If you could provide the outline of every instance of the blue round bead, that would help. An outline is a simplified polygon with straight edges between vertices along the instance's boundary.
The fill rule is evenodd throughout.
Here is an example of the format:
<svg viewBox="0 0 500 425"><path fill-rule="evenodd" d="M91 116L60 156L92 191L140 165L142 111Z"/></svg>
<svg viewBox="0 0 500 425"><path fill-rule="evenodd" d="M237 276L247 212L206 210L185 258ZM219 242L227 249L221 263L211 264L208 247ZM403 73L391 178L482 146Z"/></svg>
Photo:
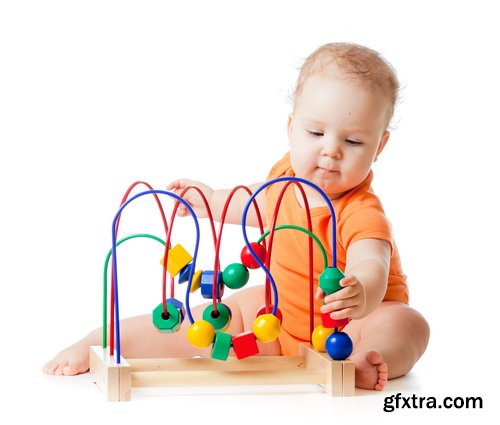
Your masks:
<svg viewBox="0 0 500 425"><path fill-rule="evenodd" d="M334 360L344 360L352 353L353 349L353 344L351 338L346 333L342 332L333 332L327 339L325 344L325 348L330 357Z"/></svg>

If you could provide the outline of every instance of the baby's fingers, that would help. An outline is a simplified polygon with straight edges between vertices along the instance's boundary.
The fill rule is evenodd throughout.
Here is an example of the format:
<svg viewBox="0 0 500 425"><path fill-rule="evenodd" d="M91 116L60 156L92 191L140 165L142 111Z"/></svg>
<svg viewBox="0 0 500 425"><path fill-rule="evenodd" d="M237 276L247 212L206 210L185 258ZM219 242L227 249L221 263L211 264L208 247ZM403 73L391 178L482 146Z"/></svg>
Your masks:
<svg viewBox="0 0 500 425"><path fill-rule="evenodd" d="M329 303L341 300L343 300L356 297L358 296L361 290L359 285L354 285L350 286L347 286L336 292L329 295L325 296L324 301L325 303Z"/></svg>
<svg viewBox="0 0 500 425"><path fill-rule="evenodd" d="M358 279L354 276L352 275L348 275L340 280L339 282L340 286L344 287L353 286L357 284L358 283Z"/></svg>
<svg viewBox="0 0 500 425"><path fill-rule="evenodd" d="M332 314L337 313L336 315L331 317L335 319L340 319L349 316L353 309L357 308L358 304L357 299L353 298L341 300L322 305L320 308L321 313L327 313Z"/></svg>
<svg viewBox="0 0 500 425"><path fill-rule="evenodd" d="M183 217L189 215L188 209L182 206L179 206L179 207L176 212L177 216Z"/></svg>
<svg viewBox="0 0 500 425"><path fill-rule="evenodd" d="M319 287L318 287L315 295L315 299L320 300L322 300L325 296L326 295L324 291Z"/></svg>
<svg viewBox="0 0 500 425"><path fill-rule="evenodd" d="M186 179L178 179L169 183L166 188L168 190L174 190L174 191L182 189L190 185L190 180Z"/></svg>
<svg viewBox="0 0 500 425"><path fill-rule="evenodd" d="M315 297L317 299L324 299L325 302L329 302L340 299L345 298L351 297L357 295L358 291L354 288L350 290L340 290L331 294L327 296L325 292L318 286ZM357 277L349 275L340 280L339 284L343 289L347 287L354 287L358 282Z"/></svg>

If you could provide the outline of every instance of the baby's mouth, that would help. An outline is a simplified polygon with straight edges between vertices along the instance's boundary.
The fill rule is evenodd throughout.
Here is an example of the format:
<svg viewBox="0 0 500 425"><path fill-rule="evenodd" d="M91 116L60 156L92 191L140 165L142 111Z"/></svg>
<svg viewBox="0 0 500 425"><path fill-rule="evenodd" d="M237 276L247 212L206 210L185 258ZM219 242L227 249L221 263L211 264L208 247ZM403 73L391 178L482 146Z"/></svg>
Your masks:
<svg viewBox="0 0 500 425"><path fill-rule="evenodd" d="M321 170L328 173L335 173L339 174L340 172L339 170L332 168L327 167L323 167L319 166L321 167L317 167Z"/></svg>

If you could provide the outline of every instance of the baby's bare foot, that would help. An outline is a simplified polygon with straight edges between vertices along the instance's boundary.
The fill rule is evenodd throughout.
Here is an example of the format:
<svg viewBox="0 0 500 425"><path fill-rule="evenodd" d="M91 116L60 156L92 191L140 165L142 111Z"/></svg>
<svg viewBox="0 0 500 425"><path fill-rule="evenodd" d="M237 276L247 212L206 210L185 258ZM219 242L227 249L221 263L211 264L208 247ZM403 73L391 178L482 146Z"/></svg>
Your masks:
<svg viewBox="0 0 500 425"><path fill-rule="evenodd" d="M361 388L381 391L387 383L388 379L388 369L387 365L384 361L382 356L379 352L371 350L372 351L359 352L350 357L355 363L355 368L356 372L355 381L356 387Z"/></svg>
<svg viewBox="0 0 500 425"><path fill-rule="evenodd" d="M89 345L79 342L74 345L69 347L62 351L50 361L46 363L42 370L44 373L54 375L62 375L69 376L87 372L89 368Z"/></svg>

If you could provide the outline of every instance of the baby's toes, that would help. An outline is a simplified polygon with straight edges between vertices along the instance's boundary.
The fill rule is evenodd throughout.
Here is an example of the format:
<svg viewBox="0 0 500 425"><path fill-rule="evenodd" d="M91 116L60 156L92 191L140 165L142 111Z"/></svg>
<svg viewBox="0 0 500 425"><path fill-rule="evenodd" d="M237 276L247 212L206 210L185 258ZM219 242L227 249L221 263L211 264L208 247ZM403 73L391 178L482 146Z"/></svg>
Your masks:
<svg viewBox="0 0 500 425"><path fill-rule="evenodd" d="M64 375L64 369L67 365L67 362L62 362L61 364L60 362L54 372L54 374L60 376Z"/></svg>
<svg viewBox="0 0 500 425"><path fill-rule="evenodd" d="M76 375L82 372L84 372L87 370L83 370L83 368L78 364L72 364L70 363L63 368L63 374L66 376L71 376Z"/></svg>
<svg viewBox="0 0 500 425"><path fill-rule="evenodd" d="M380 375L381 374L387 374L388 372L388 367L386 363L384 362L377 364L377 369Z"/></svg>
<svg viewBox="0 0 500 425"><path fill-rule="evenodd" d="M44 373L52 375L56 373L55 372L58 367L58 363L56 362L51 361L46 364L45 365L42 370L43 370Z"/></svg>

